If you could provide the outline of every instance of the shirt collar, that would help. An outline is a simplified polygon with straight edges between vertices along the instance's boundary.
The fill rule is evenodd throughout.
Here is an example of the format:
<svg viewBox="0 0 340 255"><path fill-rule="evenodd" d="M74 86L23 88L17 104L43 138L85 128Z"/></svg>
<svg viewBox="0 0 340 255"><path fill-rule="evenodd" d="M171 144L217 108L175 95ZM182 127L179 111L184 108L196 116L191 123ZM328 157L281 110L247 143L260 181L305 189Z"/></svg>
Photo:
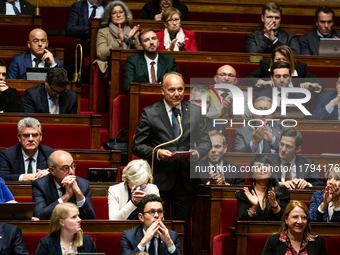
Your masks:
<svg viewBox="0 0 340 255"><path fill-rule="evenodd" d="M166 101L164 100L166 99L163 99L165 106L167 112L168 112L172 111L172 107L168 105ZM179 104L176 108L180 110L181 112L181 104Z"/></svg>
<svg viewBox="0 0 340 255"><path fill-rule="evenodd" d="M289 162L284 160L284 159L281 158L281 164L284 165L286 163L290 163L291 165L295 165L296 157L297 156L295 156L292 161Z"/></svg>
<svg viewBox="0 0 340 255"><path fill-rule="evenodd" d="M149 58L145 55L144 56L147 63L148 68L151 64L151 62L155 62L156 67L158 63L158 55L157 53L157 57L153 60Z"/></svg>
<svg viewBox="0 0 340 255"><path fill-rule="evenodd" d="M25 162L29 157L24 151L22 148L22 152L23 156ZM37 160L38 153L38 149L36 152L32 157L34 160L35 163Z"/></svg>
<svg viewBox="0 0 340 255"><path fill-rule="evenodd" d="M332 37L333 31L328 35L326 36L323 36L317 29L317 33L318 37L323 38L332 38L333 36Z"/></svg>

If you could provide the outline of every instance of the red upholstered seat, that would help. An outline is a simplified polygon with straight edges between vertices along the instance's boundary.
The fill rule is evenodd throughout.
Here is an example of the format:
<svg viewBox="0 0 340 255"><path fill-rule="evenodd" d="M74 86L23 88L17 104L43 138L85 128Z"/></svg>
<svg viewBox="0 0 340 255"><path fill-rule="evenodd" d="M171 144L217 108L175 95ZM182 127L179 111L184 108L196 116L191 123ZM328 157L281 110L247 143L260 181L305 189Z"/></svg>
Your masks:
<svg viewBox="0 0 340 255"><path fill-rule="evenodd" d="M244 51L244 46L247 33L214 33L202 32L201 35L200 47L202 51L225 52L238 52L243 53Z"/></svg>
<svg viewBox="0 0 340 255"><path fill-rule="evenodd" d="M29 254L35 254L39 244L41 238L48 236L48 233L44 234L23 234L23 240L27 247L27 250Z"/></svg>
<svg viewBox="0 0 340 255"><path fill-rule="evenodd" d="M261 255L267 239L268 235L248 235L248 242L247 251L247 255Z"/></svg>
<svg viewBox="0 0 340 255"><path fill-rule="evenodd" d="M32 198L31 197L25 198L20 198L22 197L18 198L15 198L15 200L19 203L27 203L32 202Z"/></svg>
<svg viewBox="0 0 340 255"><path fill-rule="evenodd" d="M105 97L106 93L104 83L103 76L97 64L95 64L93 92L93 111L97 113L103 113L104 111L104 107Z"/></svg>
<svg viewBox="0 0 340 255"><path fill-rule="evenodd" d="M113 107L112 111L113 115L112 120L113 120L112 127L112 135L113 139L117 135L118 131L122 129L123 128L128 127L128 117L127 103L128 105L127 99L125 95L119 95L118 97L113 100Z"/></svg>
<svg viewBox="0 0 340 255"><path fill-rule="evenodd" d="M109 219L108 206L108 198L92 198L92 204L95 212L96 218L96 219L103 220L107 220Z"/></svg>
<svg viewBox="0 0 340 255"><path fill-rule="evenodd" d="M112 255L121 254L120 245L121 234L100 234L96 236L96 242L97 252L104 253L107 255Z"/></svg>
<svg viewBox="0 0 340 255"><path fill-rule="evenodd" d="M59 8L53 7L40 7L40 12L43 17L43 23L42 21L43 29L61 29L66 30L67 26L68 18L70 11L70 7L57 7ZM57 20L58 22L55 21Z"/></svg>
<svg viewBox="0 0 340 255"><path fill-rule="evenodd" d="M220 225L220 233L229 233L229 227L234 227L234 224L237 218L237 200L223 200L221 206Z"/></svg>
<svg viewBox="0 0 340 255"><path fill-rule="evenodd" d="M231 243L230 238L230 234L228 233L224 233L214 237L213 255L217 255L232 254Z"/></svg>
<svg viewBox="0 0 340 255"><path fill-rule="evenodd" d="M27 47L27 43L29 34L33 27L32 25L5 25L1 24L0 27L1 34L2 34L0 42L0 46L14 46ZM9 35L13 35L13 31L15 31L15 37Z"/></svg>

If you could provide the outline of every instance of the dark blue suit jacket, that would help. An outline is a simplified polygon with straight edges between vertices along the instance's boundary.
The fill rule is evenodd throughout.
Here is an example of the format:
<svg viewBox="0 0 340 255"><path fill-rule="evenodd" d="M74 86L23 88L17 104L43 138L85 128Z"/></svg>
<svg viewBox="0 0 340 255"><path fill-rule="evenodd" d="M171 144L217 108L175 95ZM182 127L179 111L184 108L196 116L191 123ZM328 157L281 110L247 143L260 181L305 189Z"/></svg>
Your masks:
<svg viewBox="0 0 340 255"><path fill-rule="evenodd" d="M311 117L311 120L338 120L338 105L336 105L331 113L332 114L329 114L325 107L329 102L337 96L337 89L330 91L322 94L319 96L318 101L316 108L313 113Z"/></svg>
<svg viewBox="0 0 340 255"><path fill-rule="evenodd" d="M143 229L143 225L140 225L132 229L126 230L125 230L122 235L121 240L121 255L130 255L135 252L139 251L138 247L137 247L140 242L143 238L144 236ZM181 255L181 249L177 234L176 232L172 230L168 230L171 238L176 248L175 252L172 254ZM158 241L158 255L165 255L170 254L167 247L166 243L164 242L159 238Z"/></svg>
<svg viewBox="0 0 340 255"><path fill-rule="evenodd" d="M0 254L3 255L29 255L28 251L27 250L26 245L23 241L23 238L22 233L20 228L16 226L4 223L0 223Z"/></svg>
<svg viewBox="0 0 340 255"><path fill-rule="evenodd" d="M22 100L22 104L26 113L50 113L49 108L45 83L40 83L42 84L26 89ZM77 95L74 91L66 90L59 98L59 114L77 114Z"/></svg>
<svg viewBox="0 0 340 255"><path fill-rule="evenodd" d="M323 189L324 190L314 192L313 196L312 196L310 205L309 210L310 217L312 221L321 222L327 222L328 214L328 205L324 214L320 213L318 210L318 208L323 201L325 190ZM340 211L334 211L333 215L331 219L328 220L331 222L340 222Z"/></svg>
<svg viewBox="0 0 340 255"><path fill-rule="evenodd" d="M318 35L317 34L317 30L316 30L299 37L300 50L300 54L303 55L319 55L319 49L320 39ZM332 33L332 39L335 35L336 36L340 38L340 32L333 30Z"/></svg>
<svg viewBox="0 0 340 255"><path fill-rule="evenodd" d="M254 103L255 101L258 97L264 96L268 97L272 99L273 91L272 93L272 88L268 88L263 90L256 93L256 94L254 98ZM304 98L305 96L305 94L301 93L288 93L288 97L289 99L296 98ZM278 92L279 94L279 91ZM282 99L282 96L281 97Z"/></svg>
<svg viewBox="0 0 340 255"><path fill-rule="evenodd" d="M88 7L87 0L83 0L72 4L68 20L67 27L67 34L68 36L76 38L77 42L79 42L85 39L89 39L90 33L90 27L88 26L89 18ZM108 3L104 1L103 0L102 5L105 9Z"/></svg>
<svg viewBox="0 0 340 255"><path fill-rule="evenodd" d="M35 15L35 6L34 6L25 0L20 0L20 4L21 12L22 15ZM0 14L6 14L6 0L0 0Z"/></svg>
<svg viewBox="0 0 340 255"><path fill-rule="evenodd" d="M21 145L20 143L15 146L9 148L0 152L0 177L5 180L14 181L18 181L20 175L25 173L25 168L24 161L22 153ZM55 150L45 145L40 144L38 148L37 169L44 169L48 168L47 160L51 153Z"/></svg>
<svg viewBox="0 0 340 255"><path fill-rule="evenodd" d="M35 255L47 255L45 254L54 255L58 255L62 254L61 248L60 245L60 233L55 233L53 234L45 237L41 239ZM97 251L94 243L92 237L91 237L87 235L83 235L83 246L79 247L78 248L78 253L96 253Z"/></svg>
<svg viewBox="0 0 340 255"><path fill-rule="evenodd" d="M7 78L8 79L26 79L26 68L28 67L32 67L31 54L30 52L26 52L26 53L15 55L12 57L12 61L8 69ZM56 58L54 58L55 61L57 65L57 67L63 67L62 61ZM45 67L50 67L50 64L47 62L45 62Z"/></svg>
<svg viewBox="0 0 340 255"><path fill-rule="evenodd" d="M55 206L59 203L58 201L59 197L52 174L49 174L45 176L35 180L32 183L32 195L33 201L36 205L34 212L34 216L42 220L49 220L52 212ZM82 178L77 176L76 179L78 185L86 200L83 206L79 208L80 215L78 216L82 219L95 219L95 214L93 209L90 190L88 181ZM73 195L68 202L76 203L76 198L74 194Z"/></svg>

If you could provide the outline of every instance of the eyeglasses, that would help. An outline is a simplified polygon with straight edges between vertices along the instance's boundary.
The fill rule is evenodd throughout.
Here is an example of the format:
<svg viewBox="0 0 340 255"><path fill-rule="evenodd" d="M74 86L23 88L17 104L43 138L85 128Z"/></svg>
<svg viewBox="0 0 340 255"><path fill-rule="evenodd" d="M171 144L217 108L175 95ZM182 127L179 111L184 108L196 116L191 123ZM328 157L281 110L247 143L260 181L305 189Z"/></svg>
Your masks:
<svg viewBox="0 0 340 255"><path fill-rule="evenodd" d="M76 168L76 164L74 162L69 166L65 165L59 169L62 170L63 172L67 172L71 169L75 169Z"/></svg>
<svg viewBox="0 0 340 255"><path fill-rule="evenodd" d="M147 213L151 216L153 217L157 211L158 216L162 216L164 213L164 211L160 209L158 210L151 210L144 212L144 214Z"/></svg>
<svg viewBox="0 0 340 255"><path fill-rule="evenodd" d="M116 12L112 12L111 15L113 16L117 16L118 14L123 15L125 15L125 12L123 11L120 11Z"/></svg>
<svg viewBox="0 0 340 255"><path fill-rule="evenodd" d="M237 77L233 74L229 73L230 74L225 73L221 73L216 75L223 77L235 78Z"/></svg>
<svg viewBox="0 0 340 255"><path fill-rule="evenodd" d="M302 223L303 222L307 222L308 219L307 216L291 216L290 218L295 222L299 222L297 221L301 218Z"/></svg>
<svg viewBox="0 0 340 255"><path fill-rule="evenodd" d="M171 19L166 21L170 24L173 24L175 21L176 23L180 22L181 19L177 18L175 19Z"/></svg>
<svg viewBox="0 0 340 255"><path fill-rule="evenodd" d="M34 139L37 138L40 134L39 133L27 134L29 133L25 133L20 135L25 139L29 139L31 135Z"/></svg>

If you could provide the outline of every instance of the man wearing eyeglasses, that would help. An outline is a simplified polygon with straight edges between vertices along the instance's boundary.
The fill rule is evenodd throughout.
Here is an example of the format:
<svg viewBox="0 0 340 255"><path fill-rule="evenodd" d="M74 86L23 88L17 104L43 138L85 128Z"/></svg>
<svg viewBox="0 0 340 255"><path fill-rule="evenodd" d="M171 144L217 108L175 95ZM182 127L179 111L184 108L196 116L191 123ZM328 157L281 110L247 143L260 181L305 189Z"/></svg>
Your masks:
<svg viewBox="0 0 340 255"><path fill-rule="evenodd" d="M233 115L233 96L229 89L225 88L226 89L220 88L215 88L222 102L222 106L219 102L219 98L215 98L214 103L216 100L217 104L213 103L210 107L209 111L207 113L207 117L214 118L252 118L252 114L248 108L247 92L243 92L244 100L244 115ZM222 65L217 71L215 77L214 75L215 84L225 84L237 86L237 82L238 82L236 70L232 66L228 65Z"/></svg>
<svg viewBox="0 0 340 255"><path fill-rule="evenodd" d="M339 109L340 101L340 72L338 75L338 79L336 83L336 89L325 93L321 94L318 99L318 103L311 117L312 120L340 120L340 113Z"/></svg>
<svg viewBox="0 0 340 255"><path fill-rule="evenodd" d="M22 101L23 106L25 110L25 113L40 113L63 114L77 114L77 96L75 92L65 89L69 82L67 76L67 71L62 68L52 68L47 72L47 76L44 83L30 88L25 91Z"/></svg>
<svg viewBox="0 0 340 255"><path fill-rule="evenodd" d="M82 219L95 219L95 214L92 206L91 195L88 181L75 175L76 166L72 157L68 152L61 150L57 150L51 154L47 161L49 168L50 174L32 182L32 198L36 205L33 216L38 218L41 220L46 220L50 219L51 214L55 206L59 203L70 202L77 205L80 213L79 217Z"/></svg>
<svg viewBox="0 0 340 255"><path fill-rule="evenodd" d="M9 148L0 152L0 175L4 180L17 181L32 181L48 174L48 170L47 159L54 150L47 146L40 144L42 140L42 130L40 122L36 119L28 117L20 120L17 125L19 143L15 146Z"/></svg>
<svg viewBox="0 0 340 255"><path fill-rule="evenodd" d="M121 238L121 255L130 255L135 252L142 251L148 252L148 254L153 255L173 254L180 255L181 251L177 233L172 230L168 230L163 223L163 218L164 214L163 207L163 202L161 198L154 194L149 194L142 198L139 204L139 218L143 223L135 228L124 231Z"/></svg>

